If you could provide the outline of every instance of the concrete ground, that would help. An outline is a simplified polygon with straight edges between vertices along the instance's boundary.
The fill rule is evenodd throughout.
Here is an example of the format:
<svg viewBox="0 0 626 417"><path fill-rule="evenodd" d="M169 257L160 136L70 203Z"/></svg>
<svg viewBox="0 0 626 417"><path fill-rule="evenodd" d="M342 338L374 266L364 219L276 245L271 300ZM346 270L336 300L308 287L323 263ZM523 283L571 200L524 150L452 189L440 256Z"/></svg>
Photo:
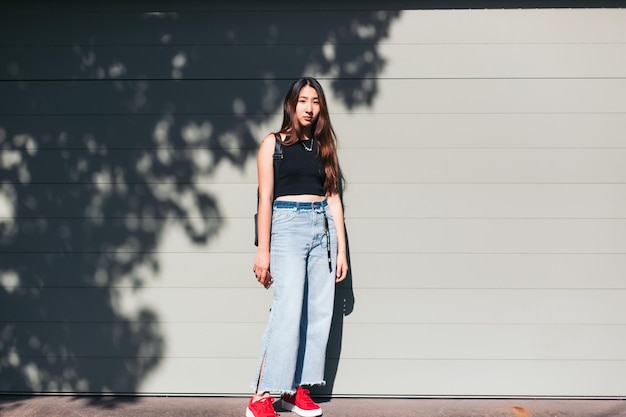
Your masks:
<svg viewBox="0 0 626 417"><path fill-rule="evenodd" d="M524 417L615 417L626 416L626 401L617 399L600 400L520 399L359 399L336 398L320 404L326 417ZM40 396L28 396L0 395L0 417L72 417L81 416L98 417L102 416L113 417L244 417L247 398L185 397L138 397ZM297 416L289 412L283 412L277 407L281 417Z"/></svg>

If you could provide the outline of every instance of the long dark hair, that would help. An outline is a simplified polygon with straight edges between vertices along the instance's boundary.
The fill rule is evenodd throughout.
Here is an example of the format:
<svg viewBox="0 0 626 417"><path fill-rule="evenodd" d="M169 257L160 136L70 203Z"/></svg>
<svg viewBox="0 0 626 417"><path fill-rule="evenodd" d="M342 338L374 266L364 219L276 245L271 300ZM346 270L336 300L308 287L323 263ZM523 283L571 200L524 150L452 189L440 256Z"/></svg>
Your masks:
<svg viewBox="0 0 626 417"><path fill-rule="evenodd" d="M293 82L286 95L284 101L284 109L283 120L280 132L288 135L285 145L291 145L305 138L295 116L296 107L301 89L306 86L311 87L317 91L320 108L319 116L315 122L312 130L314 139L318 146L320 158L326 174L326 180L324 186L324 193L329 194L339 193L339 172L337 156L336 137L330 118L323 88L317 80L311 77L302 77Z"/></svg>

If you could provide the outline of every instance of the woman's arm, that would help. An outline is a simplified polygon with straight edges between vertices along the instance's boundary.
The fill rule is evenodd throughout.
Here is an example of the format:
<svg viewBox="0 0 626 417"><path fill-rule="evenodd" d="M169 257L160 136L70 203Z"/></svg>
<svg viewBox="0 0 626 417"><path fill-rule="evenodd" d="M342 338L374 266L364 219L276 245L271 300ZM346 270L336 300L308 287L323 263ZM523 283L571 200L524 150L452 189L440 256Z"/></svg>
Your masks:
<svg viewBox="0 0 626 417"><path fill-rule="evenodd" d="M337 250L336 273L336 282L341 282L347 277L348 267L346 249L346 240L345 227L342 202L338 193L327 196L327 199L334 222L336 230L337 240Z"/></svg>
<svg viewBox="0 0 626 417"><path fill-rule="evenodd" d="M253 270L257 279L266 289L270 287L272 280L270 272L269 274L270 258L270 237L274 181L273 156L275 146L275 138L273 134L269 134L263 139L260 146L257 158L258 179L259 193L259 202L257 218L258 238L258 245L256 257L254 263Z"/></svg>

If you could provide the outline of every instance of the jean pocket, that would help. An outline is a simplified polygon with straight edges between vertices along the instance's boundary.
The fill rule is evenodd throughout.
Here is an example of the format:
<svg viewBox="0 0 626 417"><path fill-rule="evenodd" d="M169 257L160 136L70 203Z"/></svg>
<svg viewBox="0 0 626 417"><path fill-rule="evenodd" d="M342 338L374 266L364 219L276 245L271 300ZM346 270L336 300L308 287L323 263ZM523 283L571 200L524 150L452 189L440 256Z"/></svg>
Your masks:
<svg viewBox="0 0 626 417"><path fill-rule="evenodd" d="M296 210L286 209L280 210L275 210L272 216L272 226L276 226L281 224L286 223L294 219L297 214Z"/></svg>

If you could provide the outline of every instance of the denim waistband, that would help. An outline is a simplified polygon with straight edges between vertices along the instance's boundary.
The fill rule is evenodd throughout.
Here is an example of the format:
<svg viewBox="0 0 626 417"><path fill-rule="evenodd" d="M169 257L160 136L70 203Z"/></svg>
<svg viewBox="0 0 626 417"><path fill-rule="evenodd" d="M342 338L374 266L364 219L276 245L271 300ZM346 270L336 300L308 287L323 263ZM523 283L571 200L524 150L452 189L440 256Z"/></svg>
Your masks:
<svg viewBox="0 0 626 417"><path fill-rule="evenodd" d="M273 204L273 208L284 209L311 210L322 208L326 208L328 205L327 201L325 200L318 202L298 202L292 201L276 200Z"/></svg>

